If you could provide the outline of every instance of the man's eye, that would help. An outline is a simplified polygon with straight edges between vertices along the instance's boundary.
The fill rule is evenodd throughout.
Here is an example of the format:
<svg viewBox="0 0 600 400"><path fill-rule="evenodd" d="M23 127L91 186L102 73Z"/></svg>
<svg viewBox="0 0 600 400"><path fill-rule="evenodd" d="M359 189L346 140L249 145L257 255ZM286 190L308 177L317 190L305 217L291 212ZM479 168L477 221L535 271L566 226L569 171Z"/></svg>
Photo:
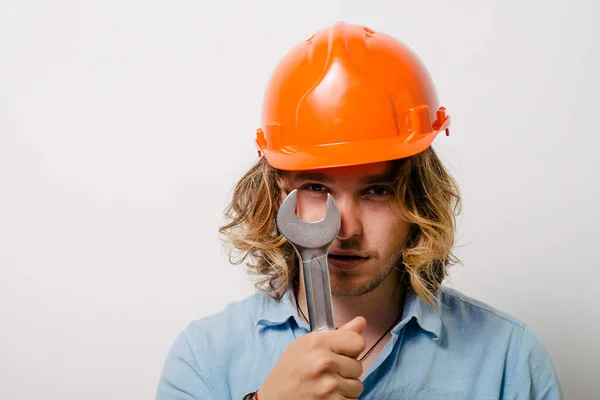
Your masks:
<svg viewBox="0 0 600 400"><path fill-rule="evenodd" d="M309 184L302 186L303 191L304 190L316 192L320 192L325 191L325 189L324 185L320 184Z"/></svg>
<svg viewBox="0 0 600 400"><path fill-rule="evenodd" d="M373 194L377 196L384 196L388 195L393 194L393 189L387 186L379 185L377 186L373 186L369 188L368 187L367 193L369 194Z"/></svg>

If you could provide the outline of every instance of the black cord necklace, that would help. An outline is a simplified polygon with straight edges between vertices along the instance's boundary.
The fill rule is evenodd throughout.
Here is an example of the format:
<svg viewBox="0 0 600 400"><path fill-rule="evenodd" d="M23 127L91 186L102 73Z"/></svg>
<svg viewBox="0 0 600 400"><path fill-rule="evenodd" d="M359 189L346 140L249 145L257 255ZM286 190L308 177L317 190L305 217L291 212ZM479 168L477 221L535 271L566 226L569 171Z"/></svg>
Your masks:
<svg viewBox="0 0 600 400"><path fill-rule="evenodd" d="M369 349L362 357L358 358L358 361L362 362L373 350L381 340L383 340L387 335L400 320L402 316L402 312L400 315L385 332ZM301 309L297 303L297 309L303 318L308 322L308 320Z"/></svg>

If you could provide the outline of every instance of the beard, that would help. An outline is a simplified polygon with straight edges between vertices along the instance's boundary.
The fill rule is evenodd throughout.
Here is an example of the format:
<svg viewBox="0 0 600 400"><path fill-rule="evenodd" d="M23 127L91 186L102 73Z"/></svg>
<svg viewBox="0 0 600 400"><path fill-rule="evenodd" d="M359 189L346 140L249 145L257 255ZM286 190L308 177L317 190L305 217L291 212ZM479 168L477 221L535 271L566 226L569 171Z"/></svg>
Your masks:
<svg viewBox="0 0 600 400"><path fill-rule="evenodd" d="M350 272L346 272L337 270L333 273L330 272L330 283L333 296L339 296L356 297L364 295L371 292L376 289L395 272L401 274L404 269L402 262L402 254L399 250L387 260L387 266L384 268L379 267L376 274L366 279L357 275L354 271ZM372 252L369 261L373 261L381 264L381 260L377 258L377 253ZM340 248L348 249L352 246L340 246Z"/></svg>

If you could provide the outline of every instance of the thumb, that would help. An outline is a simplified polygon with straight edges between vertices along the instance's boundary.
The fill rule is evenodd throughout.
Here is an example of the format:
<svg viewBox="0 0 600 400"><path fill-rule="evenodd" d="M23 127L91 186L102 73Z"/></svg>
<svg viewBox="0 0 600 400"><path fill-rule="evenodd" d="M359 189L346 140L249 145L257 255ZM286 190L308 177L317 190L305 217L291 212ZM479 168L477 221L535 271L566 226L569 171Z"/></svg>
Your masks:
<svg viewBox="0 0 600 400"><path fill-rule="evenodd" d="M366 327L366 320L363 316L358 316L356 317L345 324L339 327L338 330L349 330L354 331L360 334L362 334L364 331Z"/></svg>

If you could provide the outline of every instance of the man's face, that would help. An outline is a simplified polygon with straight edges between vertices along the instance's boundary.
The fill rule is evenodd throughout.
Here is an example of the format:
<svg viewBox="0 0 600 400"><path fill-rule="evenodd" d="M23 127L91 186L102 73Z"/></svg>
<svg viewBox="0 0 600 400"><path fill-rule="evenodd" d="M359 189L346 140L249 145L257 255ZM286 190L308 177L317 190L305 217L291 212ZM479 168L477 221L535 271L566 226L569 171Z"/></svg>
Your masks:
<svg viewBox="0 0 600 400"><path fill-rule="evenodd" d="M401 251L409 234L410 224L402 218L400 209L395 198L391 162L364 165L294 172L288 171L284 172L284 177L291 190L298 189L297 204L297 216L308 223L324 218L327 193L331 193L337 203L341 216L341 226L339 234L330 248L328 260L332 294L338 296L360 296L377 288L386 280L399 278L397 271Z"/></svg>

